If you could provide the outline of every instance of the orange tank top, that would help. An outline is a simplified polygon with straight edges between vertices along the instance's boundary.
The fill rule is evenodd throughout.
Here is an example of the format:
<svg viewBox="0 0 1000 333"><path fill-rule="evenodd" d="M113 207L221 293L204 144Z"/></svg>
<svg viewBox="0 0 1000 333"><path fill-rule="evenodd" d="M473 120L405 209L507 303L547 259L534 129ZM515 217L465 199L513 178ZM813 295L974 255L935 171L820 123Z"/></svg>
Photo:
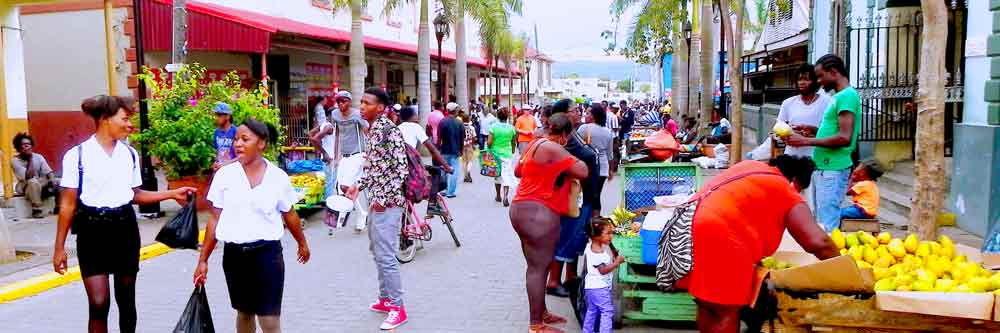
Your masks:
<svg viewBox="0 0 1000 333"><path fill-rule="evenodd" d="M531 146L527 151L531 153L529 157L524 159L521 163L521 173L522 177L518 186L514 201L536 201L553 210L556 214L564 215L568 212L569 204L568 180L565 180L561 186L557 188L556 181L559 175L566 171L576 163L576 158L569 156L555 163L545 164L536 162L533 157L534 149L542 142L533 142Z"/></svg>

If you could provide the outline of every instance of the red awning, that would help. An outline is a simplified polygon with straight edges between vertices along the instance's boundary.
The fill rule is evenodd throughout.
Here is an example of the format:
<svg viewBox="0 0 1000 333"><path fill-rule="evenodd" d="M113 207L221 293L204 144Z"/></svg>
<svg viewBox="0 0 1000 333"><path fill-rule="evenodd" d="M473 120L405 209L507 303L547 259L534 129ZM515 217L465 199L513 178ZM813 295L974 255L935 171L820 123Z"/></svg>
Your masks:
<svg viewBox="0 0 1000 333"><path fill-rule="evenodd" d="M350 42L351 36L350 32L306 23L280 17L208 3L189 1L187 5L189 22L188 37L188 45L191 50L225 51L255 53L267 53L270 47L270 38L272 33L283 33L334 42ZM171 0L144 0L144 29L143 40L148 50L171 50ZM418 50L416 45L370 37L364 37L365 47L416 55ZM489 67L487 60L476 57L467 57L468 64L484 67ZM444 51L441 58L448 61L454 61L456 57L454 52ZM432 50L431 59L437 59L437 53Z"/></svg>
<svg viewBox="0 0 1000 333"><path fill-rule="evenodd" d="M245 20L238 16L228 14L224 11L217 11L188 4L188 16L187 45L189 50L210 51L220 51L254 53L266 53L270 48L270 35L277 31L271 26L250 20ZM159 51L168 51L172 49L172 0L143 0L142 14L143 18L143 42L146 50Z"/></svg>

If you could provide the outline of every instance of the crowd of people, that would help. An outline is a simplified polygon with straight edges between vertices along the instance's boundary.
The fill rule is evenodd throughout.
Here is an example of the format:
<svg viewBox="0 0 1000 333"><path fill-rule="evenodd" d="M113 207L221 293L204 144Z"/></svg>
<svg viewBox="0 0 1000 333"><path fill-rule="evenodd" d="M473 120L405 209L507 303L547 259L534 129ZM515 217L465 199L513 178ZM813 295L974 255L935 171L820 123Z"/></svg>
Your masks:
<svg viewBox="0 0 1000 333"><path fill-rule="evenodd" d="M548 310L545 296L568 297L566 282L577 279L579 260L586 258L585 298L589 304L583 331L609 332L613 312L610 275L624 261L610 246L611 228L599 219L606 206L600 201L605 184L616 177L622 143L634 126L658 126L682 142L725 141L731 125L721 113L709 136L699 137L696 119L685 117L674 121L669 105L627 101L578 104L566 98L544 106L500 106L471 101L467 110L455 102L436 103L423 126L412 101L395 105L383 89L370 87L360 98L360 110L350 107L354 97L346 90L315 102L316 125L308 135L326 166L327 196L340 195L367 205L367 218L356 218L355 233L367 230L379 281L378 296L369 309L387 314L380 329L393 329L408 321L398 259L399 235L408 200L407 181L413 173L410 151L424 156L417 167L434 166L430 191L449 199L462 195L459 183L476 183L472 174L478 158L497 160L498 172L491 174L496 204L508 207L513 231L520 241L526 263L525 278L531 332L563 332L557 326L568 321ZM838 255L827 234L843 217L868 218L877 215L877 179L882 172L875 163L856 163L851 159L859 131L860 104L841 59L830 54L798 70L799 94L783 102L778 119L791 125L793 133L780 138L789 148L766 163L751 161L734 164L695 194L700 208L693 217L693 251L698 253L692 271L677 284L697 298L699 329L704 332L737 332L740 308L749 301L753 264L775 251L786 228L805 249L822 259ZM143 191L136 152L124 141L133 129L134 100L102 95L85 100L81 107L97 126L93 135L63 154L61 177L56 177L42 156L33 152L34 139L22 133L12 141L18 153L11 162L17 178L16 191L26 196L36 216L41 215L41 202L46 196L59 195L58 224L52 267L62 274L68 269L65 242L70 231L76 235L76 249L89 305L89 332L106 332L112 280L123 333L136 331L135 287L138 264L139 235L132 204L185 199L196 190L188 187L159 192ZM297 243L298 262L305 264L311 255L294 203L288 174L263 156L268 147L277 144L277 129L251 118L235 124L229 104L219 103L212 108L216 114L214 178L206 196L212 207L202 250L193 275L194 284L204 284L209 270L208 260L219 241L224 248L222 266L239 332L279 332L284 273L281 239L287 229ZM360 178L348 183L338 183L339 162L360 156L364 161ZM348 222L348 215L331 209L323 216L331 236ZM429 195L427 215L443 214L436 195ZM853 206L840 207L846 194L853 195ZM746 211L756 211L750 224Z"/></svg>

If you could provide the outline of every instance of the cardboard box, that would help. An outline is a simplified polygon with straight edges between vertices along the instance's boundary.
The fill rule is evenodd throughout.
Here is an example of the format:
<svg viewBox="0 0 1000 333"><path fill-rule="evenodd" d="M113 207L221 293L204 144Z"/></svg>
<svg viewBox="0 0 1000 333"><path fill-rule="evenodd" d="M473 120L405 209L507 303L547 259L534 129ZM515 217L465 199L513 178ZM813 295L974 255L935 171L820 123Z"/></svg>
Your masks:
<svg viewBox="0 0 1000 333"><path fill-rule="evenodd" d="M851 257L846 255L820 261L810 254L798 252L777 252L773 257L779 260L788 262L798 266L793 268L778 270L770 272L771 279L777 288L798 291L845 293L870 293L874 291L874 279L870 269L860 269L855 263Z"/></svg>
<svg viewBox="0 0 1000 333"><path fill-rule="evenodd" d="M956 293L934 292L916 292L878 291L876 295L876 302L879 310L922 314L951 317L985 320L990 320L994 318L994 306L996 295L989 293Z"/></svg>

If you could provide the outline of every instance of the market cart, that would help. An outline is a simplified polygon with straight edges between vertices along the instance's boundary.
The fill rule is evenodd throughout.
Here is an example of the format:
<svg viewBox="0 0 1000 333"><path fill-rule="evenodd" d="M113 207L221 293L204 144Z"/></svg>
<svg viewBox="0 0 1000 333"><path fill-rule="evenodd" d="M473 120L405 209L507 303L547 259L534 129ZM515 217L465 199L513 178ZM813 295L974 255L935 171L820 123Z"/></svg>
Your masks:
<svg viewBox="0 0 1000 333"><path fill-rule="evenodd" d="M289 175L293 189L301 199L293 206L296 211L319 209L324 205L324 199L326 177L321 160L316 159L316 151L314 147L304 146L285 146L280 148L281 156L280 155L281 166Z"/></svg>
<svg viewBox="0 0 1000 333"><path fill-rule="evenodd" d="M686 292L663 292L655 284L655 259L658 252L658 232L649 232L645 230L638 235L614 235L612 243L625 259L625 263L619 267L613 278L613 298L615 305L615 327L620 326L624 319L644 321L648 320L671 321L694 321L697 309L692 297ZM676 194L691 194L701 186L700 168L690 163L632 163L621 165L622 185L622 204L626 210L637 213L636 222L643 222L645 212L655 209L654 197Z"/></svg>

